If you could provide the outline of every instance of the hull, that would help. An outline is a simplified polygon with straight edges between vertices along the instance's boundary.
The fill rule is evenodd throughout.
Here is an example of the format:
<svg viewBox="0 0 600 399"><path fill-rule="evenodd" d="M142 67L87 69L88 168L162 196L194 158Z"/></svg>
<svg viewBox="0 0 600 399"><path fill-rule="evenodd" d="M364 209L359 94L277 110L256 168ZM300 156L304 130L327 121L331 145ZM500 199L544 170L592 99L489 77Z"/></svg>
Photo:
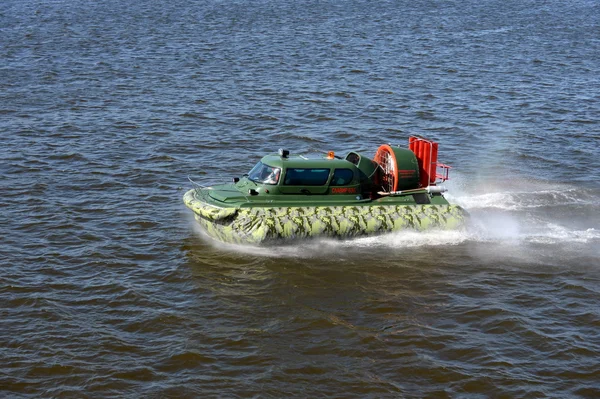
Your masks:
<svg viewBox="0 0 600 399"><path fill-rule="evenodd" d="M377 204L373 203L337 206L306 206L235 208L222 208L211 205L196 196L196 190L191 190L184 195L184 203L194 211L196 219L210 237L227 243L250 244L260 244L271 241L321 237L344 238L381 234L404 230L456 229L464 226L468 214L461 207L454 205Z"/></svg>

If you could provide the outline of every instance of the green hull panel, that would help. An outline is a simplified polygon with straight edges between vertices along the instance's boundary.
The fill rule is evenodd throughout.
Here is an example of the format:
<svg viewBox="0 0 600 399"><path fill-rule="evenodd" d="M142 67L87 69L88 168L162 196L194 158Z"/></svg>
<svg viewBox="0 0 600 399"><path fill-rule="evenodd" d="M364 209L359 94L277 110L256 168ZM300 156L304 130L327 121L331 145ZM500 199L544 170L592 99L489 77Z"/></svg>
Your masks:
<svg viewBox="0 0 600 399"><path fill-rule="evenodd" d="M228 243L257 244L279 239L293 239L323 237L348 238L367 235L375 235L404 230L453 229L461 228L466 223L467 213L461 207L454 205L383 205L369 204L353 206L264 207L248 208L218 208L205 203L197 198L192 190L184 196L184 203L194 211L196 219L212 238Z"/></svg>

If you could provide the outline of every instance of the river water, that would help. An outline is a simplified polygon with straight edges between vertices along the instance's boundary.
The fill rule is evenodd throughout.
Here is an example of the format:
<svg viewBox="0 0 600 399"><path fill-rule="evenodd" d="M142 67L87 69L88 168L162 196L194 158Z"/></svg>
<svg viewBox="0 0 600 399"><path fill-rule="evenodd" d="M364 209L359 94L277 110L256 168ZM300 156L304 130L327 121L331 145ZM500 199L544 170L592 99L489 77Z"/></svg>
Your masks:
<svg viewBox="0 0 600 399"><path fill-rule="evenodd" d="M225 0L181 1L4 0L0 6L0 262L0 397L304 397L375 398L600 397L600 29L600 6L596 0L500 1ZM441 161L452 165L448 198L469 210L473 223L464 231L396 234L345 241L312 241L267 248L226 246L205 238L180 198L193 180L216 182L246 173L261 156L282 147L304 155L355 150L371 155L383 143L405 144L412 133L439 141Z"/></svg>

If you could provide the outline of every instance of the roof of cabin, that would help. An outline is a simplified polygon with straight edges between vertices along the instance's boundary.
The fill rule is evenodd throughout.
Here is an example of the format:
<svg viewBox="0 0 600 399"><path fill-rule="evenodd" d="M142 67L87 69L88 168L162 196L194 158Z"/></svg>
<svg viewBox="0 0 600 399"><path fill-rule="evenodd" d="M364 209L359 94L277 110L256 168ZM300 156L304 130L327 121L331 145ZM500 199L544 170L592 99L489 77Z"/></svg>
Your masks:
<svg viewBox="0 0 600 399"><path fill-rule="evenodd" d="M351 168L356 166L345 159L340 159L336 158L332 159L322 158L307 158L299 156L290 156L287 158L283 158L278 155L267 155L261 159L261 162L271 167L286 168L330 168L328 169L337 168Z"/></svg>

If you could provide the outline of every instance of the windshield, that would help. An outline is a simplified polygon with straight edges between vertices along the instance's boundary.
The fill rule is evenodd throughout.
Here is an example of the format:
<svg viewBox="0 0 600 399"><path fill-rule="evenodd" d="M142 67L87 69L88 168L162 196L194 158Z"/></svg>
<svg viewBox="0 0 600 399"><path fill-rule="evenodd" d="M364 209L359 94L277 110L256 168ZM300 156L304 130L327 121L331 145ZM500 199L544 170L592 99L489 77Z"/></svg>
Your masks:
<svg viewBox="0 0 600 399"><path fill-rule="evenodd" d="M258 183L271 184L275 185L278 183L280 175L280 168L274 168L260 162L249 172L248 179Z"/></svg>

